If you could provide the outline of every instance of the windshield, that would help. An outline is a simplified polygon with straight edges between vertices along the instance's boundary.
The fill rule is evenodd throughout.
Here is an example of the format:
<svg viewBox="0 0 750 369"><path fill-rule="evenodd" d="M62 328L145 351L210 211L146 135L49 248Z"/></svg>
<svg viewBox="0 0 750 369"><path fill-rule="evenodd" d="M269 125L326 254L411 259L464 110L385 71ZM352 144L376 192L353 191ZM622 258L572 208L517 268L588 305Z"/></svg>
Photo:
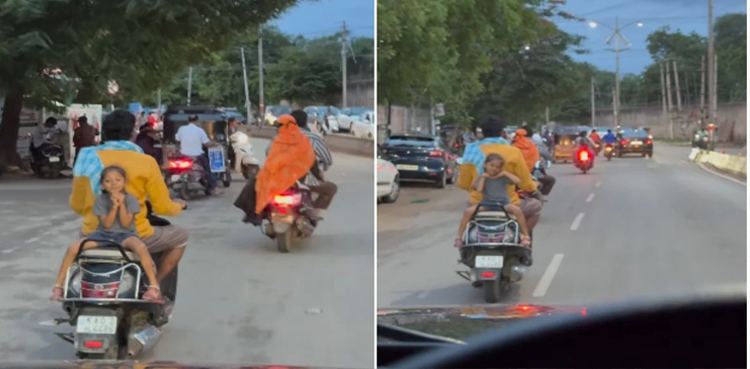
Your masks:
<svg viewBox="0 0 750 369"><path fill-rule="evenodd" d="M571 0L524 0L499 12L470 1L460 2L460 11L446 5L448 21L408 11L397 1L378 1L378 31L388 36L378 39L378 101L378 117L388 135L419 133L451 138L437 127L453 125L462 133L481 131L510 138L512 148L480 135L478 142L453 144L446 151L461 163L455 166L450 159L431 167L433 153L416 157L411 147L387 149L387 156L399 171L399 200L391 203L384 194L378 207L378 295L379 321L442 336L465 339L484 330L505 329L510 320L569 312L581 315L586 308L642 300L674 300L676 296L728 290L744 292L747 284L746 64L747 4L742 1L680 1L680 7L669 1ZM575 143L581 132L596 130L602 142L609 128L617 136L622 126L622 139L606 140L614 145L590 145L585 152ZM533 133L549 127L553 134L537 147L514 134L517 127L530 127ZM492 190L492 173L518 183ZM490 310L518 305L528 309L500 316ZM713 133L694 140L693 133L711 123L716 124ZM502 206L479 205L480 201L495 197L503 199ZM500 212L512 203L517 225ZM710 36L713 40L716 65L708 60ZM705 88L715 73L719 91ZM718 100L715 114L707 94ZM417 24L419 32L406 32L407 26ZM722 168L708 167L712 159ZM434 42L426 35L442 35ZM492 6L509 2L491 0Z"/></svg>

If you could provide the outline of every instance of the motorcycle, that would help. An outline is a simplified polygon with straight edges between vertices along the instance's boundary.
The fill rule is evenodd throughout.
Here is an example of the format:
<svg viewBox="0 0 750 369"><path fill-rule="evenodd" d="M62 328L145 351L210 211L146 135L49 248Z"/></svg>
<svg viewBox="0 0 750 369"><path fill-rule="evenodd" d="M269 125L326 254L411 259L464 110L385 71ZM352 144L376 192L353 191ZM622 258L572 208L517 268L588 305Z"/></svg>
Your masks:
<svg viewBox="0 0 750 369"><path fill-rule="evenodd" d="M131 359L153 348L161 337L163 326L168 323L176 297L177 285L177 268L161 282L162 295L172 303L167 304L142 299L142 295L148 290L148 281L138 257L135 253L124 250L120 244L112 243L78 253L74 263L68 271L65 280L62 307L69 317L56 319L40 324L56 326L67 323L76 328L73 333L54 333L60 338L74 345L78 357L82 359L117 360ZM150 215L149 220L158 225L170 224L165 219ZM154 253L153 258L158 265L163 257L163 253Z"/></svg>
<svg viewBox="0 0 750 369"><path fill-rule="evenodd" d="M174 158L168 160L168 168L166 173L167 185L182 199L188 201L194 192L202 192L208 194L208 173L198 160L185 156Z"/></svg>
<svg viewBox="0 0 750 369"><path fill-rule="evenodd" d="M260 169L260 164L257 158L255 157L253 147L249 142L249 138L244 132L237 131L230 136L230 142L234 151L235 159L239 164L241 173L246 180L256 175Z"/></svg>
<svg viewBox="0 0 750 369"><path fill-rule="evenodd" d="M47 178L56 179L61 176L61 172L64 167L63 147L59 144L45 143L36 148L30 147L30 166L34 173L41 178Z"/></svg>
<svg viewBox="0 0 750 369"><path fill-rule="evenodd" d="M591 157L591 153L589 149L584 147L578 149L576 153L574 162L576 167L581 170L584 175L593 167L593 158Z"/></svg>
<svg viewBox="0 0 750 369"><path fill-rule="evenodd" d="M699 148L704 150L708 150L709 142L709 138L708 134L702 133L696 133L693 138L692 143L692 147L695 148Z"/></svg>
<svg viewBox="0 0 750 369"><path fill-rule="evenodd" d="M479 207L487 207L488 211L476 211L472 217L463 236L465 245L460 248L460 257L459 262L469 267L470 271L455 271L458 275L467 280L476 288L484 288L485 302L494 303L499 301L505 291L509 289L513 283L521 281L528 265L532 264L531 247L520 246L520 229L515 217L509 214L498 204L489 202L481 202Z"/></svg>
<svg viewBox="0 0 750 369"><path fill-rule="evenodd" d="M277 248L280 253L288 253L291 249L293 238L306 238L312 235L317 225L317 221L311 218L308 214L314 210L312 203L312 195L309 188L297 181L297 184L282 193L275 196L264 212L268 222L265 227L265 233L268 237L277 241Z"/></svg>
<svg viewBox="0 0 750 369"><path fill-rule="evenodd" d="M612 144L606 144L604 149L605 153L605 157L606 157L608 161L612 161L611 160L614 154L614 145Z"/></svg>

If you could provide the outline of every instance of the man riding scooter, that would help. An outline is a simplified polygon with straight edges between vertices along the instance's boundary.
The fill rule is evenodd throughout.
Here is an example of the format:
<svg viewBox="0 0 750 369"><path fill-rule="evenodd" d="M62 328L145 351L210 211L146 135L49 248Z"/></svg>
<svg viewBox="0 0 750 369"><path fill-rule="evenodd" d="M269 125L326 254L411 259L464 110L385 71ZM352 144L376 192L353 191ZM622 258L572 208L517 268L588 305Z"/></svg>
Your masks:
<svg viewBox="0 0 750 369"><path fill-rule="evenodd" d="M197 115L191 114L188 118L188 124L179 128L175 136L176 141L180 142L180 153L185 156L192 158L198 161L206 173L208 185L206 191L208 194L219 195L222 193L217 187L217 179L216 174L211 171L208 157L204 152L204 147L210 147L218 145L209 139L205 131L195 124L199 119Z"/></svg>
<svg viewBox="0 0 750 369"><path fill-rule="evenodd" d="M609 159L613 153L615 145L617 141L617 136L613 134L612 130L611 129L607 131L607 134L601 139L604 143L605 154L606 154Z"/></svg>

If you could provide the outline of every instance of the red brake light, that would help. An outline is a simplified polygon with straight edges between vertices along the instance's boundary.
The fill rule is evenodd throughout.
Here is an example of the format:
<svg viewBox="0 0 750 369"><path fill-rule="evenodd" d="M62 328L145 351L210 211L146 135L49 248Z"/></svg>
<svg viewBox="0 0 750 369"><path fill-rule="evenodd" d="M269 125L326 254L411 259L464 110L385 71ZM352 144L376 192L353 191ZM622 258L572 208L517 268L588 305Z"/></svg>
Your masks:
<svg viewBox="0 0 750 369"><path fill-rule="evenodd" d="M494 278L495 276L495 272L487 271L483 272L481 274L482 279L483 278Z"/></svg>
<svg viewBox="0 0 750 369"><path fill-rule="evenodd" d="M589 160L589 156L588 151L584 150L581 150L579 153L579 159L582 161L587 161Z"/></svg>
<svg viewBox="0 0 750 369"><path fill-rule="evenodd" d="M456 147L459 147L459 145L460 144L456 143L455 142L454 147L458 148Z"/></svg>
<svg viewBox="0 0 750 369"><path fill-rule="evenodd" d="M650 143L651 145L653 141L651 139L647 139L645 142L645 143L650 145Z"/></svg>
<svg viewBox="0 0 750 369"><path fill-rule="evenodd" d="M622 139L621 142L622 145L627 145L628 141L628 139Z"/></svg>
<svg viewBox="0 0 750 369"><path fill-rule="evenodd" d="M377 170L381 170L384 166L381 164L377 164Z"/></svg>
<svg viewBox="0 0 750 369"><path fill-rule="evenodd" d="M432 150L429 155L429 157L434 158L439 158L443 157L443 152L440 150Z"/></svg>
<svg viewBox="0 0 750 369"><path fill-rule="evenodd" d="M187 169L191 168L192 164L192 160L186 159L182 159L178 160L170 160L169 163L169 167L173 169Z"/></svg>
<svg viewBox="0 0 750 369"><path fill-rule="evenodd" d="M84 341L84 347L86 348L95 349L99 349L103 347L103 342L101 341Z"/></svg>
<svg viewBox="0 0 750 369"><path fill-rule="evenodd" d="M287 195L281 194L283 195L276 195L274 198L274 202L276 205L287 206L291 206L295 204L297 200L294 195Z"/></svg>

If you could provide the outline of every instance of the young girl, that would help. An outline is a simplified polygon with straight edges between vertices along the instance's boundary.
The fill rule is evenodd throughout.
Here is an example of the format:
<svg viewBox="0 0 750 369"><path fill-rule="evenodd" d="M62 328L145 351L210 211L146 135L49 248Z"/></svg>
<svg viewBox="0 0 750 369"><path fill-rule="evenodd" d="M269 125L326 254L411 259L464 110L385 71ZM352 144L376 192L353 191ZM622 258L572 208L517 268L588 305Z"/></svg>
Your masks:
<svg viewBox="0 0 750 369"><path fill-rule="evenodd" d="M155 265L145 244L139 239L135 229L134 215L140 212L140 206L137 199L125 191L127 183L125 170L116 166L111 166L104 169L101 174L102 194L95 200L93 212L99 219L99 225L96 231L82 239L77 240L69 246L61 266L51 299L56 300L63 297L63 285L67 271L72 264L84 240L91 240L84 245L84 250L95 248L103 242L114 242L136 253L139 257L142 265L150 283L149 289L142 297L147 300L156 301L161 299L159 285L156 278Z"/></svg>
<svg viewBox="0 0 750 369"><path fill-rule="evenodd" d="M521 182L519 178L513 174L503 170L504 160L499 154L488 154L485 160L484 167L484 172L480 178L474 183L474 188L483 195L482 201L490 201L499 203L508 213L514 215L521 229L521 245L526 246L530 246L531 241L525 219L523 213L520 208L510 203L508 192L508 185L513 184L517 185ZM470 220L479 205L473 205L468 208L463 215L454 246L459 247L463 245L463 235ZM483 206L480 210L486 210Z"/></svg>

